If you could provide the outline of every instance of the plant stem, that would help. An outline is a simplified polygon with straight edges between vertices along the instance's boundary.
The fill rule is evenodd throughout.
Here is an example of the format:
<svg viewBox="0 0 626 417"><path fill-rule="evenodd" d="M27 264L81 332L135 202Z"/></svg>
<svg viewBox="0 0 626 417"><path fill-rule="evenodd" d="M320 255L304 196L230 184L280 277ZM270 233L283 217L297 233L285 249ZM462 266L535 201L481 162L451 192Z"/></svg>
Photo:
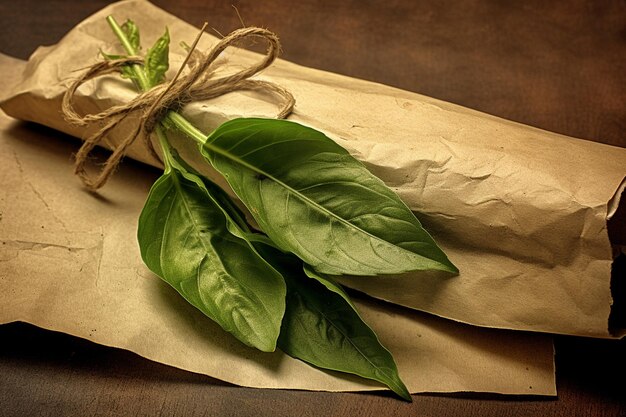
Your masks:
<svg viewBox="0 0 626 417"><path fill-rule="evenodd" d="M207 143L208 136L196 127L183 116L179 113L171 110L164 116L183 133L203 146L212 151L218 154L237 161L242 166L250 169L254 171L256 168L244 160L235 157L223 149L215 146L211 143ZM108 16L107 21L129 55L136 55L138 51L134 49L123 30L113 16ZM154 128L162 147L167 170L172 166L172 156L170 150L170 145L163 129L162 123L160 123ZM131 67L137 77L140 81L141 89L145 91L153 87L146 76L143 66L134 63ZM207 163L212 163L207 160Z"/></svg>
<svg viewBox="0 0 626 417"><path fill-rule="evenodd" d="M207 135L198 129L190 122L180 114L171 110L164 116L183 133L203 146L206 141ZM115 34L128 54L133 56L138 54L129 41L126 35L113 16L108 16L106 19ZM139 82L139 86L142 91L146 91L153 87L149 82L144 70L142 66L134 63L131 67ZM155 130L160 142L169 144L166 137L160 137L165 135L162 126L158 125Z"/></svg>
<svg viewBox="0 0 626 417"><path fill-rule="evenodd" d="M166 114L167 119L172 123L182 132L200 144L204 145L207 139L207 135L201 131L179 113L171 110Z"/></svg>
<svg viewBox="0 0 626 417"><path fill-rule="evenodd" d="M132 56L137 56L138 52L131 44L126 35L122 29L113 16L108 16L106 19L110 26L113 31L120 41L122 45L128 54ZM139 83L142 91L148 91L151 87L149 81L141 65L137 64L132 64L132 68L135 73Z"/></svg>

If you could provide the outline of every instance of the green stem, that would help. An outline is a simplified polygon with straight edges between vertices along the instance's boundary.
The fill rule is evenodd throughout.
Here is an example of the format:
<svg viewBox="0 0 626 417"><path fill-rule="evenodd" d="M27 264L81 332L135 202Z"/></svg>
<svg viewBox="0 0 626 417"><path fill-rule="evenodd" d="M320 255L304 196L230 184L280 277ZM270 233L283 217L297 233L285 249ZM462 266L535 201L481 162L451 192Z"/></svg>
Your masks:
<svg viewBox="0 0 626 417"><path fill-rule="evenodd" d="M120 42L128 54L132 56L137 55L138 51L132 46L123 30L113 16L108 16L106 19L114 33L118 38ZM173 158L170 151L170 145L164 130L160 124L154 129L163 153L164 159L165 170L168 171L171 169ZM131 68L135 75L138 81L139 87L142 91L146 91L152 88L143 67L138 64L132 64Z"/></svg>
<svg viewBox="0 0 626 417"><path fill-rule="evenodd" d="M241 165L252 170L257 169L245 161L234 157L227 152L207 142L208 136L201 131L179 113L169 110L166 115L167 119L172 123L183 133L200 144L205 146L216 153L227 157L237 161ZM129 55L135 55L137 51L132 46L123 30L112 16L108 16L107 20L109 24ZM170 146L161 124L158 124L155 130L161 144L165 158L166 169L171 167L172 157L169 150ZM147 79L144 68L140 65L132 65L132 69L140 80L145 79L145 81L140 81L143 91L152 88ZM143 85L147 86L144 89Z"/></svg>
<svg viewBox="0 0 626 417"><path fill-rule="evenodd" d="M138 51L132 46L126 35L121 27L114 18L113 16L108 16L106 19L110 26L113 31L120 41L122 45L126 51L130 56L134 56L138 55ZM131 66L136 75L140 85L141 91L148 91L151 87L149 81L144 71L142 66L138 64L132 64Z"/></svg>
<svg viewBox="0 0 626 417"><path fill-rule="evenodd" d="M200 144L200 145L204 145L207 139L207 135L194 126L194 125L178 112L172 111L170 110L166 115L167 119L172 123L183 133Z"/></svg>
<svg viewBox="0 0 626 417"><path fill-rule="evenodd" d="M178 128L181 132L202 145L206 142L207 135L198 129L190 122L179 113L169 110L166 115L167 119ZM113 16L108 16L106 19L113 31L120 41L126 52L130 55L136 55L139 53L132 46L123 30ZM139 86L142 91L146 91L153 87L150 84L142 66L138 64L130 65L139 82ZM160 124L155 130L160 142L169 144Z"/></svg>
<svg viewBox="0 0 626 417"><path fill-rule="evenodd" d="M159 141L163 154L163 161L165 168L166 173L170 171L172 167L172 162L174 158L173 157L170 150L170 145L166 135L162 127L159 125L155 127L155 132Z"/></svg>

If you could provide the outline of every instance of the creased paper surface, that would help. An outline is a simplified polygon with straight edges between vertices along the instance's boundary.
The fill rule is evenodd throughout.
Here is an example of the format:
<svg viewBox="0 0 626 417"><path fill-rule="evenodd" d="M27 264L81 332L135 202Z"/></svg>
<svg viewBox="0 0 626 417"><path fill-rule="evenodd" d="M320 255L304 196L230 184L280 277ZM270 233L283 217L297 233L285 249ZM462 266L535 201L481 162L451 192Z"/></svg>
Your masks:
<svg viewBox="0 0 626 417"><path fill-rule="evenodd" d="M245 386L321 390L381 390L379 385L318 370L279 352L268 354L246 347L193 307L143 265L136 242L137 219L149 189L159 172L144 165L128 162L98 196L88 193L78 185L72 175L71 156L77 149L77 143L50 130L35 129L0 115L0 323L22 321L85 338L98 343L127 349L150 359ZM552 341L550 335L545 335L478 328L370 300L356 298L356 304L363 317L375 330L396 359L402 376L411 392L479 391L512 394L555 395ZM6 76L23 62L0 56L0 70Z"/></svg>
<svg viewBox="0 0 626 417"><path fill-rule="evenodd" d="M604 337L609 337L608 322L612 300L610 287L612 251L607 232L608 204L626 175L626 149L571 138L532 128L406 91L279 61L260 76L288 88L297 99L296 110L290 119L323 131L361 160L399 194L462 272L458 277L443 279L439 276L424 273L371 279L342 279L345 284L379 298L456 320L483 326ZM74 28L58 45L40 49L31 57L21 82L1 106L11 116L41 123L80 137L86 133L65 124L59 112L61 98L75 71L98 61L98 50L115 51L115 39L103 18L112 13L120 21L130 17L141 27L144 43L149 44L168 26L174 44L193 40L198 30L144 1L130 1L111 5ZM185 113L208 132L222 122L238 116L273 116L276 111L271 98L257 93L233 93L212 101L187 106ZM76 105L82 112L95 112L136 95L127 82L111 76L82 87ZM226 63L236 70L259 58L255 53L230 48ZM146 150L137 144L130 151L129 156L155 165ZM172 72L182 60L183 50L172 46ZM206 48L216 41L208 34L201 40L201 48ZM113 134L108 145L114 146L121 138ZM176 145L181 148L194 146L183 140ZM209 176L224 184L208 171Z"/></svg>

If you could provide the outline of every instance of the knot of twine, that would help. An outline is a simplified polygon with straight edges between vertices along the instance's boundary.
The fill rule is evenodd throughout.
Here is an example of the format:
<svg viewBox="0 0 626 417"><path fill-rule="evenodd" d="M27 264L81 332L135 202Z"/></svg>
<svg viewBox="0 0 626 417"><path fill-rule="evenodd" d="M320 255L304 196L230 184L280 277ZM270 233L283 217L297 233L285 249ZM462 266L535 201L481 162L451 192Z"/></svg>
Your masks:
<svg viewBox="0 0 626 417"><path fill-rule="evenodd" d="M85 126L95 122L103 122L101 128L85 140L75 157L75 173L90 190L94 191L103 186L118 166L127 149L138 137L142 136L148 150L157 160L161 160L150 139L150 135L167 111L178 109L193 101L208 100L238 90L262 90L271 92L282 98L283 104L276 118L285 118L292 112L295 102L293 95L281 86L270 82L249 78L272 64L280 52L279 38L269 30L255 27L239 28L223 38L206 54L199 52L195 48L207 24L204 24L176 75L169 83L157 85L148 91L141 93L132 100L124 104L113 106L100 113L81 115L75 110L74 99L78 87L87 81L100 76L121 71L122 67L135 64L143 64L144 60L139 57L132 57L99 62L88 68L86 72L69 87L63 97L62 110L67 121L80 126ZM229 46L247 37L264 39L269 44L266 53L259 62L236 73L218 78L211 78L217 65L213 65L220 54ZM85 168L90 152L121 122L131 114L140 114L140 121L115 149L105 162L99 174L93 179L87 172ZM186 66L190 69L186 74L181 74Z"/></svg>

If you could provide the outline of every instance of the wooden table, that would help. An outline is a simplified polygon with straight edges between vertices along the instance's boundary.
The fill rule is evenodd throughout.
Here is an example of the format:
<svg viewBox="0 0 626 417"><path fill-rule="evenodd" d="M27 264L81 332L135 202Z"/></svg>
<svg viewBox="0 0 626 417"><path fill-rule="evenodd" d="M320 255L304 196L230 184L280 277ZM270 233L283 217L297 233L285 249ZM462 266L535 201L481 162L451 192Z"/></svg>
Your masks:
<svg viewBox="0 0 626 417"><path fill-rule="evenodd" d="M439 98L516 121L577 137L626 147L626 4L622 1L509 2L505 1L362 1L326 2L309 0L289 1L285 0L263 1L242 0L233 2L246 24L265 26L281 35L285 58L301 64L388 84ZM152 362L125 351L100 346L72 337L17 323L0 326L0 416L150 415L361 416L524 416L529 415L626 416L626 341L596 340L561 336L556 338L556 354L558 399L471 394L415 395L411 405L384 394L339 394L242 388ZM54 43L78 21L110 2L103 0L86 2L21 0L0 2L0 51L25 59L38 45ZM242 25L232 3L204 0L158 1L154 3L197 26L206 20L222 34Z"/></svg>

